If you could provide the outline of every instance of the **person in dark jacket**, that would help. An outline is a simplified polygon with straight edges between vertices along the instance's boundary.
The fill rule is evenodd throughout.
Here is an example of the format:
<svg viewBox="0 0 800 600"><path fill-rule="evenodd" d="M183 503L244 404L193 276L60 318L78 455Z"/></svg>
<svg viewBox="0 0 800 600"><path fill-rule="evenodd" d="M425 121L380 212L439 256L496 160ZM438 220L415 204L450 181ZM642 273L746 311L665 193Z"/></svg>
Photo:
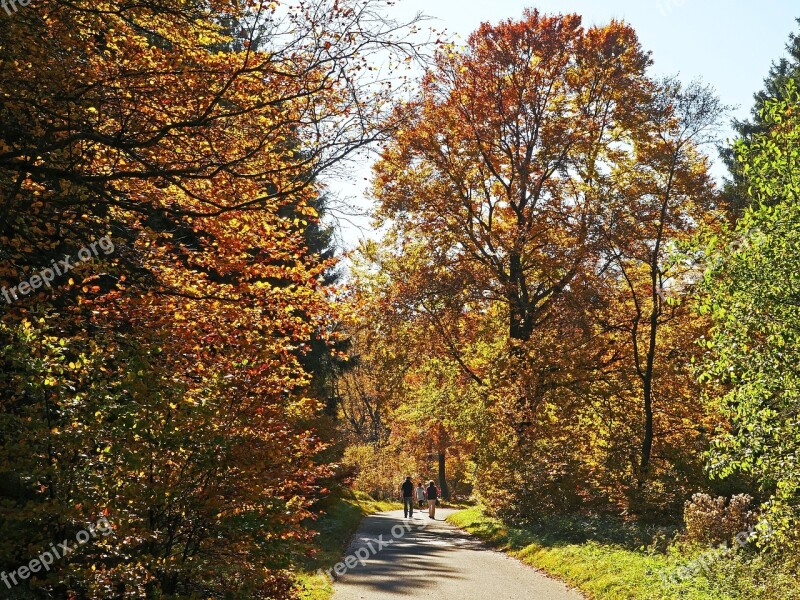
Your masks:
<svg viewBox="0 0 800 600"><path fill-rule="evenodd" d="M403 501L404 517L413 517L414 503L414 485L410 476L409 475L401 486L401 489Z"/></svg>
<svg viewBox="0 0 800 600"><path fill-rule="evenodd" d="M435 512L436 504L438 497L438 490L433 481L430 481L427 490L427 495L429 507L429 518L435 520Z"/></svg>

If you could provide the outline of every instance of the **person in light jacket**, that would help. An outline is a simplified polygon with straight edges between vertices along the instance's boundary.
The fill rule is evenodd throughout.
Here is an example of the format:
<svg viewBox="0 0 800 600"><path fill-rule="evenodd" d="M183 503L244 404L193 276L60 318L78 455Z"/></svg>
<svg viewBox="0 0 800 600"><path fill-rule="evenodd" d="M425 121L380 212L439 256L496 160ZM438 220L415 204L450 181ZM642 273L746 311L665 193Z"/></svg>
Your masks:
<svg viewBox="0 0 800 600"><path fill-rule="evenodd" d="M419 508L422 508L426 499L426 491L421 480L415 490L416 494L416 500L417 498Z"/></svg>

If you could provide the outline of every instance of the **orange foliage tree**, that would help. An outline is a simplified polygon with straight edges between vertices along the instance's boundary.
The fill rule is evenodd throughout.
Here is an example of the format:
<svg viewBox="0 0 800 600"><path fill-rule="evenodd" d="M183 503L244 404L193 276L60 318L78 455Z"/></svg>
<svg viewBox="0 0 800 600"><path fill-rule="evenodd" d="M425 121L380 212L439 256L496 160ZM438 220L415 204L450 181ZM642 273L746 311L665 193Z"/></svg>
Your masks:
<svg viewBox="0 0 800 600"><path fill-rule="evenodd" d="M34 552L60 542L104 513L115 528L112 536L83 547L81 555L28 582L58 597L291 597L292 582L286 571L303 552L308 534L302 522L327 470L316 460L322 445L314 429L321 405L306 393L308 377L300 362L312 339L327 335L332 312L322 280L326 266L308 253L303 230L318 217L310 203L320 191L316 176L392 126L384 117L391 88L369 74L369 54L379 51L400 63L414 52L401 38L405 29L382 18L381 2L184 2L152 0L137 3L41 1L0 20L0 214L0 281L12 293L0 319L0 403L2 419L2 534L0 562L7 571L26 563ZM30 294L21 294L19 282L69 256L76 264ZM74 260L82 248L106 235L114 250L83 262Z"/></svg>
<svg viewBox="0 0 800 600"><path fill-rule="evenodd" d="M379 218L391 226L386 238L395 308L426 328L425 349L456 364L465 375L463 390L480 399L484 418L495 425L477 446L477 468L485 497L525 514L543 505L558 511L590 503L629 507L633 490L647 479L654 440L653 383L663 375L662 410L675 416L663 421L668 450L658 455L658 478L672 477L676 467L698 476L697 431L687 421L705 418L689 373L691 334L698 329L677 302L673 311L659 294L670 276L680 290L680 268L667 269L677 241L689 237L715 199L701 147L721 108L705 89L653 81L646 72L650 62L630 27L620 22L584 29L577 15L547 16L527 10L522 20L481 25L462 50L448 45L439 49L418 95L395 110L405 121L382 151L374 181ZM659 347L658 328L668 322L670 330ZM672 496L659 505L681 506Z"/></svg>
<svg viewBox="0 0 800 600"><path fill-rule="evenodd" d="M385 469L374 469L373 459L365 459L366 453L374 453L382 465L391 464L421 478L438 480L443 492L464 492L469 488L457 484L471 484L468 459L476 443L475 422L481 415L473 394L465 393L468 365L458 363L466 340L457 332L447 330L438 317L446 315L415 296L410 285L414 277L405 260L399 261L374 243L365 243L356 257L351 273L348 301L350 316L345 329L353 340L350 359L351 368L341 376L338 387L341 424L347 440L354 448L350 464L357 472L357 484L365 489L378 489L379 484L388 485L396 494L398 471L388 474ZM457 302L457 297L447 296L448 302Z"/></svg>
<svg viewBox="0 0 800 600"><path fill-rule="evenodd" d="M632 151L619 161L606 179L607 187L599 226L611 276L611 306L604 326L613 331L624 331L630 342L626 361L638 377L637 393L641 399L643 432L637 478L641 486L648 476L656 431L656 408L661 415L662 433L677 428L685 431L678 444L686 444L709 423L691 422L701 412L699 388L694 384L690 364L692 338L678 340L687 332L700 336L704 331L694 320L686 293L696 277L692 264L683 257L681 247L705 225L712 226L718 212L718 193L709 173L710 161L702 152L703 146L713 141L713 134L724 108L709 89L697 83L686 86L668 79L661 83L647 106L647 120L641 135L633 140Z"/></svg>

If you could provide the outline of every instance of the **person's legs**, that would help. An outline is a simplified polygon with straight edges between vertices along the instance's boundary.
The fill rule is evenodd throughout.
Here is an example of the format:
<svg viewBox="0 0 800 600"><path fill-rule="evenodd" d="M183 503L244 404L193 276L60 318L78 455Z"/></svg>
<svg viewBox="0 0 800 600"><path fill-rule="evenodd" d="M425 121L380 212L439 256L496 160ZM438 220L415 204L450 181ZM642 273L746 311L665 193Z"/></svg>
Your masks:
<svg viewBox="0 0 800 600"><path fill-rule="evenodd" d="M435 512L436 500L429 500L429 518L435 518Z"/></svg>
<svg viewBox="0 0 800 600"><path fill-rule="evenodd" d="M406 517L413 516L413 497L404 497L404 516Z"/></svg>

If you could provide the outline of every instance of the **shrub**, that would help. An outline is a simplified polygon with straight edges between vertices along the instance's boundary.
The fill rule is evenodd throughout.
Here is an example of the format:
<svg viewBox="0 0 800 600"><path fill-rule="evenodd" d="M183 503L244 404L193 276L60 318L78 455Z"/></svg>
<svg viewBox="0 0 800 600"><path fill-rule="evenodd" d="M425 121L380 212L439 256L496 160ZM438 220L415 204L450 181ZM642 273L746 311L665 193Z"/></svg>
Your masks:
<svg viewBox="0 0 800 600"><path fill-rule="evenodd" d="M699 493L693 495L692 500L685 502L684 519L686 526L686 530L682 540L689 543L698 543L704 545L716 545L725 542L732 543L738 533L746 531L755 525L756 515L752 508L752 499L749 495L743 494L735 495L728 501L723 497L712 498L709 494Z"/></svg>

